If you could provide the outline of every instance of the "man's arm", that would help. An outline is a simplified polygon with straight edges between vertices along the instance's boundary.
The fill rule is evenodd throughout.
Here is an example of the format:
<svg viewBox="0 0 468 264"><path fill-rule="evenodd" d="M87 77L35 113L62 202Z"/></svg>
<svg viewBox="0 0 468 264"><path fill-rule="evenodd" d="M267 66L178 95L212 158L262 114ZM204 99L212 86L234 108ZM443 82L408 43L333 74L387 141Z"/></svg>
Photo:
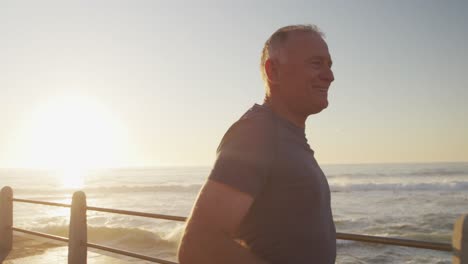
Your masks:
<svg viewBox="0 0 468 264"><path fill-rule="evenodd" d="M192 214L189 220L179 248L179 258L180 264L240 264L267 264L251 252L233 240L233 235L236 230L248 211L253 202L253 198L249 195L236 190L224 184L209 180L202 189L193 209Z"/></svg>

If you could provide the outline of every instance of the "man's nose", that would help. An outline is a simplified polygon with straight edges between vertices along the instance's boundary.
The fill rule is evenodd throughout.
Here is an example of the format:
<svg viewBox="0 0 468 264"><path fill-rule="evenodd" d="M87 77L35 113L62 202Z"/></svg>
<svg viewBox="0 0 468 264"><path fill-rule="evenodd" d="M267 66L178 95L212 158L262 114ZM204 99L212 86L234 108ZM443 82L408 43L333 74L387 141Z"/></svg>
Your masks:
<svg viewBox="0 0 468 264"><path fill-rule="evenodd" d="M332 68L325 68L322 72L320 77L321 77L322 80L330 83L334 81L334 75L332 70L330 69Z"/></svg>

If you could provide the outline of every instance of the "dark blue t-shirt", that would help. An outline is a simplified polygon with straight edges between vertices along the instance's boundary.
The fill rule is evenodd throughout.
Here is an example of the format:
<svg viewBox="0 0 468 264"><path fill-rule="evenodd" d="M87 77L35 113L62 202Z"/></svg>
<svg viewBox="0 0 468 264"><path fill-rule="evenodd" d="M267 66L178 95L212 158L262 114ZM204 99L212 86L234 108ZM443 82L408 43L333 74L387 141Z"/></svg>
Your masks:
<svg viewBox="0 0 468 264"><path fill-rule="evenodd" d="M247 215L243 220L235 237L244 242L253 253L273 264L309 264L334 263L336 255L336 236L330 203L330 192L328 183L314 156L305 136L305 130L278 116L266 105L256 104L243 115L225 134L217 150L217 159L208 179L225 184L250 195L255 199Z"/></svg>

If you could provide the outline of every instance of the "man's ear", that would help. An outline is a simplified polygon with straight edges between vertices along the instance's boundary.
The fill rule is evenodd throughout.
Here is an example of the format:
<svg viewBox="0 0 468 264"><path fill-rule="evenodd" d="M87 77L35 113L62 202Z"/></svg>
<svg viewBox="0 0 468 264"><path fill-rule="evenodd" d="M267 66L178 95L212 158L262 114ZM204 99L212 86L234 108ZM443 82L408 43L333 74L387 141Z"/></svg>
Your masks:
<svg viewBox="0 0 468 264"><path fill-rule="evenodd" d="M279 82L279 72L278 65L277 61L271 59L267 59L265 62L265 70L267 77L269 83L275 84Z"/></svg>

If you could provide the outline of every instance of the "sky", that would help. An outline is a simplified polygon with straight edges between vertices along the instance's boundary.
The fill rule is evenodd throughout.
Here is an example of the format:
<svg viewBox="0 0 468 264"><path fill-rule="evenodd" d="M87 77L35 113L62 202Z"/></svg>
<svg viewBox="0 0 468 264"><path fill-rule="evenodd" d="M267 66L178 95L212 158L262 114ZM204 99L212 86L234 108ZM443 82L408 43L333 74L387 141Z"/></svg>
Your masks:
<svg viewBox="0 0 468 264"><path fill-rule="evenodd" d="M255 103L263 103L264 90L259 68L260 53L267 38L278 28L292 24L316 24L325 34L333 61L335 80L329 91L330 106L319 114L310 116L306 123L306 135L319 163L468 162L468 51L468 1L461 1L240 1L229 2L219 1L12 1L2 0L0 7L0 168L103 167L164 166L204 166L213 164L219 142L230 125Z"/></svg>

